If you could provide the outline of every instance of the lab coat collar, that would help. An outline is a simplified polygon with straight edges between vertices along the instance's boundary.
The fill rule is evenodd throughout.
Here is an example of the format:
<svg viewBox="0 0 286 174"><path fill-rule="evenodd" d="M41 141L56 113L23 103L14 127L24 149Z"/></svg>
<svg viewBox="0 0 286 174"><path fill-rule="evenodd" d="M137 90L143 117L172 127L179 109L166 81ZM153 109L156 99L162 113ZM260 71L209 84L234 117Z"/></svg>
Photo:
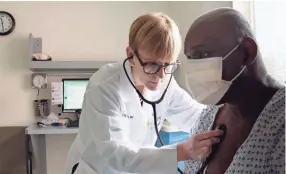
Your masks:
<svg viewBox="0 0 286 174"><path fill-rule="evenodd" d="M122 98L124 102L133 101L134 101L134 97L138 98L139 101L138 95L133 87L130 83L125 73L123 66L126 68L126 71L129 77L133 84L134 84L134 80L132 75L130 62L127 60L124 66L124 61L120 62L120 64L121 68L119 81L120 85L120 90L122 93Z"/></svg>

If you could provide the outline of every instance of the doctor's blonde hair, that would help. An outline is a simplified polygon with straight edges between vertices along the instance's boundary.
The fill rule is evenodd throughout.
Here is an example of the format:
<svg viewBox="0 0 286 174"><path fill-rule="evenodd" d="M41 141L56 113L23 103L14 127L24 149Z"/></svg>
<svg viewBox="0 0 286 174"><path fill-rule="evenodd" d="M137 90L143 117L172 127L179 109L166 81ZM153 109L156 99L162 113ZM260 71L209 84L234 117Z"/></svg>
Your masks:
<svg viewBox="0 0 286 174"><path fill-rule="evenodd" d="M146 14L141 16L135 20L132 24L130 28L129 39L129 45L132 49L134 51L139 49L147 53L153 58L162 58L165 60L175 60L178 56L181 49L182 43L180 33L178 27L174 21L168 16L162 13L152 13Z"/></svg>

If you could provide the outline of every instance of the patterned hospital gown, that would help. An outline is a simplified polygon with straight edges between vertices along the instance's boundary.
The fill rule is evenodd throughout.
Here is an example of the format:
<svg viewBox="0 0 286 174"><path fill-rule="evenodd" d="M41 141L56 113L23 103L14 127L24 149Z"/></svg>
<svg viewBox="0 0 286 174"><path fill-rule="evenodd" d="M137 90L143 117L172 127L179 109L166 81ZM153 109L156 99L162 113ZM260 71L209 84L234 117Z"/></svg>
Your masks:
<svg viewBox="0 0 286 174"><path fill-rule="evenodd" d="M234 157L232 162L229 167L225 173L228 174L284 174L285 172L285 110L285 87L276 92L272 98L261 113L253 127L248 137L240 147L237 151ZM215 115L219 108L215 106L211 106L211 107L204 111L203 115L196 121L196 125L191 129L191 135L198 133L203 131L210 130L214 121ZM203 163L203 161L198 161L190 160L185 162L185 174L195 174L199 169Z"/></svg>

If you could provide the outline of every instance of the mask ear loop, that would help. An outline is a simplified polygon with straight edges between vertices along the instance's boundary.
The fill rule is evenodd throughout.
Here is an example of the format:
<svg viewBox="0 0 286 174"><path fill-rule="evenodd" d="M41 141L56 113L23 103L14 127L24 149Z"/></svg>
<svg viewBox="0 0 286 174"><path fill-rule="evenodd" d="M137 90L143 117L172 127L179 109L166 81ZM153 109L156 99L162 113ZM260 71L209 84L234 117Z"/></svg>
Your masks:
<svg viewBox="0 0 286 174"><path fill-rule="evenodd" d="M225 57L221 59L224 60L227 58L228 58L228 56L232 54L241 44L241 42L236 46L225 56L223 56ZM230 81L231 83L235 80L243 73L246 68L246 65L244 65L241 71Z"/></svg>
<svg viewBox="0 0 286 174"><path fill-rule="evenodd" d="M244 65L242 69L230 82L232 82L238 78L244 71L246 69L246 65Z"/></svg>
<svg viewBox="0 0 286 174"><path fill-rule="evenodd" d="M234 81L236 78L238 78L239 75L245 70L247 66L245 64L244 67L242 69L233 79L232 81ZM251 66L257 60L257 56L258 56L258 50L257 49L256 55L253 61L248 65ZM256 42L255 42L256 43ZM257 45L257 44L256 45Z"/></svg>
<svg viewBox="0 0 286 174"><path fill-rule="evenodd" d="M231 81L232 82L235 80L243 73L247 66L245 64L242 69ZM257 54L259 53L257 53L255 59L251 62L250 66L251 65L257 60Z"/></svg>
<svg viewBox="0 0 286 174"><path fill-rule="evenodd" d="M226 60L224 59L228 58L228 56L232 54L240 45L242 43L240 43L232 49L227 55L222 58L222 60Z"/></svg>
<svg viewBox="0 0 286 174"><path fill-rule="evenodd" d="M257 49L256 55L254 59L249 65L249 66L253 64L257 59L258 54L258 50Z"/></svg>

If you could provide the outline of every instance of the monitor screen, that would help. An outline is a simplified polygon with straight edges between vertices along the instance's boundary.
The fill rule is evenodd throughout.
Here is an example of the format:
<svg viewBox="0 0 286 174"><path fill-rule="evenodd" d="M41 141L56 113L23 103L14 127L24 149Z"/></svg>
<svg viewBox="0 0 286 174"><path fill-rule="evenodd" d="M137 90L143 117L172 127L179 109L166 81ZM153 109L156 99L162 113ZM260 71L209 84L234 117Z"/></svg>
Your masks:
<svg viewBox="0 0 286 174"><path fill-rule="evenodd" d="M63 112L74 112L77 110L81 110L84 97L84 96L86 89L86 87L89 81L89 79L64 79L62 80L63 84L63 107L62 105Z"/></svg>

